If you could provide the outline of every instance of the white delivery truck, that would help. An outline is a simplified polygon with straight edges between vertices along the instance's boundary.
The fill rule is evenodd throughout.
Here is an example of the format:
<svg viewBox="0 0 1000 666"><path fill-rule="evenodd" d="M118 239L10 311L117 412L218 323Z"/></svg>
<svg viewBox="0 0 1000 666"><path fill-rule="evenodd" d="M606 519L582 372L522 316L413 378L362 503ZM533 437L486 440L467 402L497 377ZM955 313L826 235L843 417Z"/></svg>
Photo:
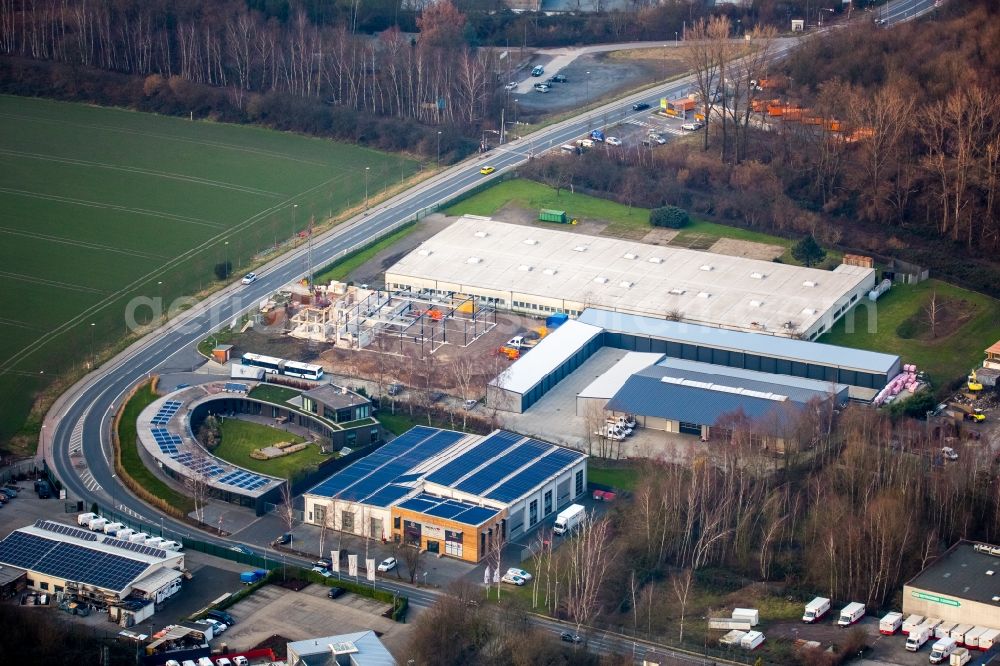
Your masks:
<svg viewBox="0 0 1000 666"><path fill-rule="evenodd" d="M857 602L851 602L841 610L838 621L838 626L845 627L852 625L863 617L866 609L864 604Z"/></svg>
<svg viewBox="0 0 1000 666"><path fill-rule="evenodd" d="M980 638L988 629L986 627L976 626L970 631L966 633L963 643L966 648L981 649L979 644Z"/></svg>
<svg viewBox="0 0 1000 666"><path fill-rule="evenodd" d="M949 666L963 666L971 661L971 655L968 649L959 647L950 655Z"/></svg>
<svg viewBox="0 0 1000 666"><path fill-rule="evenodd" d="M751 626L756 626L759 622L759 610L757 609L735 608L732 613L732 619L738 619L745 620L749 622Z"/></svg>
<svg viewBox="0 0 1000 666"><path fill-rule="evenodd" d="M135 534L135 530L129 528L125 528L117 531L115 538L120 540L129 541L131 536Z"/></svg>
<svg viewBox="0 0 1000 666"><path fill-rule="evenodd" d="M950 655L959 647L955 639L951 638L941 638L933 644L929 658L930 663L935 664L939 664L949 659Z"/></svg>
<svg viewBox="0 0 1000 666"><path fill-rule="evenodd" d="M98 517L98 515L91 512L79 514L77 519L80 526L89 527L90 521Z"/></svg>
<svg viewBox="0 0 1000 666"><path fill-rule="evenodd" d="M926 618L922 624L930 627L933 636L938 626L944 623L941 619L935 618Z"/></svg>
<svg viewBox="0 0 1000 666"><path fill-rule="evenodd" d="M901 631L905 635L910 633L913 629L923 623L924 619L924 616L912 614L904 620Z"/></svg>
<svg viewBox="0 0 1000 666"><path fill-rule="evenodd" d="M165 540L160 537L150 537L145 541L145 545L156 548L161 548Z"/></svg>
<svg viewBox="0 0 1000 666"><path fill-rule="evenodd" d="M879 623L879 630L882 635L893 635L901 627L903 618L902 613L896 612L891 612L882 617Z"/></svg>
<svg viewBox="0 0 1000 666"><path fill-rule="evenodd" d="M143 532L133 533L129 538L129 541L133 543L144 544L147 539L149 535Z"/></svg>
<svg viewBox="0 0 1000 666"><path fill-rule="evenodd" d="M103 531L104 526L108 523L107 519L100 517L95 517L89 522L88 526L90 530L95 531Z"/></svg>
<svg viewBox="0 0 1000 666"><path fill-rule="evenodd" d="M911 629L905 644L905 649L912 652L918 651L930 638L932 634L930 629L923 625L919 625Z"/></svg>
<svg viewBox="0 0 1000 666"><path fill-rule="evenodd" d="M830 600L826 598L816 597L805 605L804 614L801 620L806 623L812 623L817 621L830 610Z"/></svg>
<svg viewBox="0 0 1000 666"><path fill-rule="evenodd" d="M117 532L125 527L124 524L117 522L110 522L105 525L103 529L104 533L109 536L114 537L116 536Z"/></svg>
<svg viewBox="0 0 1000 666"><path fill-rule="evenodd" d="M750 631L741 639L740 646L744 649L749 650L753 650L764 642L765 638L764 634L758 631Z"/></svg>
<svg viewBox="0 0 1000 666"><path fill-rule="evenodd" d="M576 529L584 520L586 513L585 509L582 505L572 504L557 515L553 529L553 533L561 535Z"/></svg>
<svg viewBox="0 0 1000 666"><path fill-rule="evenodd" d="M1000 642L1000 629L986 629L988 630L979 637L979 649L984 651L989 650L995 645L993 644Z"/></svg>
<svg viewBox="0 0 1000 666"><path fill-rule="evenodd" d="M953 629L949 634L949 637L954 638L960 645L965 643L965 635L974 628L973 625L965 624L960 624Z"/></svg>
<svg viewBox="0 0 1000 666"><path fill-rule="evenodd" d="M950 632L959 624L955 622L945 621L938 625L935 629L934 634L936 638L946 638L950 636Z"/></svg>

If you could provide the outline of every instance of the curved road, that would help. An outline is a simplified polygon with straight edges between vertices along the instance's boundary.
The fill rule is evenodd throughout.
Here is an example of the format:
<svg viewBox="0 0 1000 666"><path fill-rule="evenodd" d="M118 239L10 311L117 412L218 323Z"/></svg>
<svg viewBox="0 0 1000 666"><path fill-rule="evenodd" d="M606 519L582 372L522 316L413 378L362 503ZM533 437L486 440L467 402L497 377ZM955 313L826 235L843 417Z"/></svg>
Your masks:
<svg viewBox="0 0 1000 666"><path fill-rule="evenodd" d="M140 379L150 374L172 355L193 345L254 306L281 287L307 274L307 247L303 247L274 260L258 271L260 278L250 286L233 285L205 301L139 341L81 381L60 397L46 416L42 430L40 451L66 488L68 496L102 504L144 520L147 524L160 523L165 533L182 537L193 534L196 530L156 511L131 495L115 476L109 434L110 421L124 394ZM606 116L616 122L637 114L629 109L635 101L658 105L660 97L680 94L692 85L692 77L687 77L594 109L503 146L491 152L448 169L424 183L317 237L313 243L313 265L322 266L377 235L405 222L457 194L526 161L531 156L587 134L593 128L592 120ZM881 15L891 24L908 20L933 8L934 0L896 0L883 9ZM380 586L408 595L415 606L430 606L437 594L381 580ZM632 641L604 636L594 648L627 652L634 649ZM226 547L237 542L198 532L199 539ZM784 40L775 51L779 58L795 45L795 40ZM490 178L479 174L479 168L487 163L498 169ZM558 623L540 619L543 626L556 630ZM86 471L75 467L80 458L86 461Z"/></svg>

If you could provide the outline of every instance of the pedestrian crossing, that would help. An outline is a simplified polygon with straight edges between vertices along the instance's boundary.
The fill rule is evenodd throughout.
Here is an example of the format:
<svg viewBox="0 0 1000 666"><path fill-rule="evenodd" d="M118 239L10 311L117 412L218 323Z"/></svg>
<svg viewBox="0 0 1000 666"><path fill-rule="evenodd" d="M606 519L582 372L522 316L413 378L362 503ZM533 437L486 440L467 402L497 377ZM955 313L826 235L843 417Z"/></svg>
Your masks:
<svg viewBox="0 0 1000 666"><path fill-rule="evenodd" d="M75 455L80 453L82 449L83 437L83 429L85 421L90 411L90 406L87 409L76 423L71 434L69 450L70 455Z"/></svg>
<svg viewBox="0 0 1000 666"><path fill-rule="evenodd" d="M91 492L99 492L102 488L93 475L89 470L85 470L80 474L80 478L87 490Z"/></svg>

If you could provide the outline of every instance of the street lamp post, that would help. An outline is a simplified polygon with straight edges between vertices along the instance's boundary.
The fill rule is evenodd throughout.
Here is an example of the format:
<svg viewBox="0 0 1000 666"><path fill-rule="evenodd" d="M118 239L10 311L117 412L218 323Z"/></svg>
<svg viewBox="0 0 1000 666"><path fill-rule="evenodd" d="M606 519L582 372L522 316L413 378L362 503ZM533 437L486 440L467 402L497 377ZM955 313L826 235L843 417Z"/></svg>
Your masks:
<svg viewBox="0 0 1000 666"><path fill-rule="evenodd" d="M96 366L95 341L95 329L96 325L94 321L90 323L91 337L91 367Z"/></svg>
<svg viewBox="0 0 1000 666"><path fill-rule="evenodd" d="M440 166L440 148L441 136L442 132L439 130L437 133L437 150L436 165Z"/></svg>
<svg viewBox="0 0 1000 666"><path fill-rule="evenodd" d="M225 269L228 278L231 273L231 267L229 261L229 257L228 250L229 242L228 240L224 242L225 252Z"/></svg>
<svg viewBox="0 0 1000 666"><path fill-rule="evenodd" d="M162 281L157 281L158 289L158 305L160 312L160 318L165 317L165 313L163 308L162 289Z"/></svg>
<svg viewBox="0 0 1000 666"><path fill-rule="evenodd" d="M365 166L365 210L367 210L369 205L368 190L368 180L370 171L370 167Z"/></svg>

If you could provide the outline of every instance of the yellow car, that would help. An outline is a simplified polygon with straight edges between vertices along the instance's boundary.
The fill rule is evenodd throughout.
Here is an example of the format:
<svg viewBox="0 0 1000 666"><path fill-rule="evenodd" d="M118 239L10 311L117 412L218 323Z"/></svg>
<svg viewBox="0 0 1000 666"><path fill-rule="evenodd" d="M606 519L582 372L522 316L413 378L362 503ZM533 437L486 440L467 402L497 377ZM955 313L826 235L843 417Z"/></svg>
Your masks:
<svg viewBox="0 0 1000 666"><path fill-rule="evenodd" d="M485 166L480 169L480 173L484 175L488 175L494 172L495 171L495 167L491 166Z"/></svg>

